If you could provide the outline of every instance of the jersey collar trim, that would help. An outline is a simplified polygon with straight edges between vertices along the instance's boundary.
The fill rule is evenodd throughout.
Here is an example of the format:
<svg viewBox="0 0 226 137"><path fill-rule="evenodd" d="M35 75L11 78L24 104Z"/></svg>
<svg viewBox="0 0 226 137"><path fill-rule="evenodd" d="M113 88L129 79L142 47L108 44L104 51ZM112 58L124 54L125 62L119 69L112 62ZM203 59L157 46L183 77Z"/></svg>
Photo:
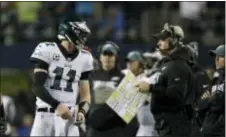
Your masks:
<svg viewBox="0 0 226 137"><path fill-rule="evenodd" d="M67 52L65 48L60 44L57 44L58 47L60 51L67 61L68 60L70 59L72 61L73 60L78 56L79 52L80 51L76 50L72 53L71 54Z"/></svg>

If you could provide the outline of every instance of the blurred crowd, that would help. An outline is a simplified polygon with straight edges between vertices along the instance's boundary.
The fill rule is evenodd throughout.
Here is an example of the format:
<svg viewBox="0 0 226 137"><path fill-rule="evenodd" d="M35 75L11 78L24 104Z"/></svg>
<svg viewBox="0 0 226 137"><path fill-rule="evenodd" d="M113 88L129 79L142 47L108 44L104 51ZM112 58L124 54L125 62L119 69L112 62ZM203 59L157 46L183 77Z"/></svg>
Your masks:
<svg viewBox="0 0 226 137"><path fill-rule="evenodd" d="M224 2L179 2L88 2L90 1L82 2L38 2L1 2L1 23L0 27L2 32L0 35L0 43L6 45L11 45L19 42L23 42L47 40L54 40L56 35L57 25L61 22L67 20L86 20L92 31L92 34L89 41L90 45L99 41L106 40L112 40L117 42L130 43L145 43L149 44L152 42L150 38L152 34L162 27L163 22L168 21L173 24L176 24L184 26L187 41L194 40L206 45L218 45L224 42L225 19L224 10L225 5Z"/></svg>

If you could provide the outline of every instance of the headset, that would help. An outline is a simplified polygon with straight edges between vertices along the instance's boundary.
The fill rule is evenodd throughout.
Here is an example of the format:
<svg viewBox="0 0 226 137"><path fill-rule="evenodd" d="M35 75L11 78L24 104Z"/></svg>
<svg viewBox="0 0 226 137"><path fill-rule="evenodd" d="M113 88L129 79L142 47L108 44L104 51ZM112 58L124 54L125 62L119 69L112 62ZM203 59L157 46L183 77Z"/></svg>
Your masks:
<svg viewBox="0 0 226 137"><path fill-rule="evenodd" d="M172 47L172 48L176 46L180 46L181 44L180 45L182 38L178 37L175 33L175 29L174 26L170 25L167 23L165 23L163 29L163 31L166 31L170 33L170 35L169 42Z"/></svg>

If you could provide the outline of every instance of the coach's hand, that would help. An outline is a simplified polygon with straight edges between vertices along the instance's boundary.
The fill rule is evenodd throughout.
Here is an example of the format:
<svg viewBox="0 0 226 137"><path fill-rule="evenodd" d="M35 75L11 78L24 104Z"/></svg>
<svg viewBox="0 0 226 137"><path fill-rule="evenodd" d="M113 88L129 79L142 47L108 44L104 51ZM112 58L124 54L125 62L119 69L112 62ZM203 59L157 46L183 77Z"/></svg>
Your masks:
<svg viewBox="0 0 226 137"><path fill-rule="evenodd" d="M85 117L83 113L82 112L78 112L77 115L76 119L74 123L75 125L79 126L83 123L85 122Z"/></svg>
<svg viewBox="0 0 226 137"><path fill-rule="evenodd" d="M66 105L62 104L59 104L56 110L57 111L57 115L62 117L62 119L72 119L72 115L69 109Z"/></svg>
<svg viewBox="0 0 226 137"><path fill-rule="evenodd" d="M137 87L139 92L144 93L148 93L148 92L150 89L150 84L149 84L146 82L142 81L140 82L135 86Z"/></svg>

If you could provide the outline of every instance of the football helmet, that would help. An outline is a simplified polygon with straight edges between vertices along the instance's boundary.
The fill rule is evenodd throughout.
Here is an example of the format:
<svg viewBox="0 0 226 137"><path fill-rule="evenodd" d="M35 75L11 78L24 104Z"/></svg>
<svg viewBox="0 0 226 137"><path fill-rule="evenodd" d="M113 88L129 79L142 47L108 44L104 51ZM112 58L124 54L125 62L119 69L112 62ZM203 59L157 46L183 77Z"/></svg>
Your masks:
<svg viewBox="0 0 226 137"><path fill-rule="evenodd" d="M83 47L86 41L87 41L87 37L91 34L91 30L88 27L85 21L77 22L72 22L68 21L70 22L66 22L59 25L58 30L58 39L61 40L66 40L72 43L74 46L79 47Z"/></svg>

